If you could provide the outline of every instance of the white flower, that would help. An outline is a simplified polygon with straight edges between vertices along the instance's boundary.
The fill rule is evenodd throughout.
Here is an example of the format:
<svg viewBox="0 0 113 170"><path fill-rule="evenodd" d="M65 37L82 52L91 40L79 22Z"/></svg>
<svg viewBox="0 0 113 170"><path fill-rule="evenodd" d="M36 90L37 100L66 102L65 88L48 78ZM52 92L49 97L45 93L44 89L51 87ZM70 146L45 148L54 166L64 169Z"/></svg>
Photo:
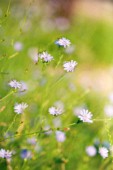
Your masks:
<svg viewBox="0 0 113 170"><path fill-rule="evenodd" d="M69 47L71 43L70 40L67 39L63 37L63 38L60 39L56 41L56 44L60 46L63 46L64 48Z"/></svg>
<svg viewBox="0 0 113 170"><path fill-rule="evenodd" d="M10 159L12 155L12 152L7 150L7 152L5 149L1 149L0 152L0 157L3 158Z"/></svg>
<svg viewBox="0 0 113 170"><path fill-rule="evenodd" d="M65 133L61 131L56 131L56 138L58 142L64 142L66 138Z"/></svg>
<svg viewBox="0 0 113 170"><path fill-rule="evenodd" d="M23 48L23 44L20 42L15 42L14 47L15 50L17 51L21 51Z"/></svg>
<svg viewBox="0 0 113 170"><path fill-rule="evenodd" d="M53 60L53 56L52 56L46 52L42 52L44 53L41 53L39 57L41 57L39 58L43 60L41 61L48 62L49 62Z"/></svg>
<svg viewBox="0 0 113 170"><path fill-rule="evenodd" d="M15 113L20 114L22 114L24 111L28 106L26 103L22 103L18 104L19 103L15 104L14 109Z"/></svg>
<svg viewBox="0 0 113 170"><path fill-rule="evenodd" d="M59 108L54 107L50 107L49 109L49 113L52 115L56 116L62 114L63 110Z"/></svg>
<svg viewBox="0 0 113 170"><path fill-rule="evenodd" d="M104 109L105 114L109 117L113 117L113 105L109 105L111 104L107 105L106 105Z"/></svg>
<svg viewBox="0 0 113 170"><path fill-rule="evenodd" d="M0 156L1 158L5 158L5 152L7 152L3 149L1 149L0 152Z"/></svg>
<svg viewBox="0 0 113 170"><path fill-rule="evenodd" d="M104 158L108 157L108 149L104 147L100 147L99 150L99 154Z"/></svg>
<svg viewBox="0 0 113 170"><path fill-rule="evenodd" d="M97 152L95 147L93 146L88 146L86 149L86 154L87 152L88 156L92 157L96 155Z"/></svg>
<svg viewBox="0 0 113 170"><path fill-rule="evenodd" d="M83 109L84 110L81 110L79 115L77 116L79 117L81 121L91 123L93 122L92 117L94 115L90 114L92 113L87 110Z"/></svg>
<svg viewBox="0 0 113 170"><path fill-rule="evenodd" d="M12 155L12 152L11 152L7 150L5 153L5 157L6 159L10 159Z"/></svg>
<svg viewBox="0 0 113 170"><path fill-rule="evenodd" d="M68 72L73 72L75 68L75 67L77 64L77 62L72 60L68 62L66 62L63 64L64 70L66 70Z"/></svg>
<svg viewBox="0 0 113 170"><path fill-rule="evenodd" d="M8 83L10 87L14 88L15 89L20 89L21 87L21 83L15 80L13 80Z"/></svg>

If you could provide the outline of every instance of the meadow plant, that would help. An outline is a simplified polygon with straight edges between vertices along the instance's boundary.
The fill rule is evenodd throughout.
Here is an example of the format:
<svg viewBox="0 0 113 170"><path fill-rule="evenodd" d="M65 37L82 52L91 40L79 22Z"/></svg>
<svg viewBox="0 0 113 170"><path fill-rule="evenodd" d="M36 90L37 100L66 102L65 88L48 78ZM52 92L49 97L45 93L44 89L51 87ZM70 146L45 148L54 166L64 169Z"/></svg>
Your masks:
<svg viewBox="0 0 113 170"><path fill-rule="evenodd" d="M10 16L10 2L5 15L6 19L4 21L4 15L0 23L4 30L7 29L7 22L13 25L14 23L14 28L10 28L12 36L8 37L12 41L8 44L1 39L1 49L2 57L0 58L1 66L0 75L1 73L0 102L0 119L1 117L0 126L1 133L0 142L0 170L2 170L5 165L9 170L13 169L18 170L22 168L22 170L35 170L39 169L43 170L50 169L73 170L75 167L75 162L80 162L80 157L83 162L88 162L85 169L78 163L79 169L84 170L87 168L91 158L98 162L96 168L97 170L101 158L106 159L111 162L113 158L112 148L113 146L109 123L113 115L113 94L108 96L109 104L104 105L99 111L104 110L105 114L98 114L98 110L95 106L101 104L100 100L95 97L94 93L90 88L86 89L81 85L76 82L76 76L80 74L80 63L78 58L75 54L76 50L73 41L72 35L67 36L66 32L59 35L54 32L51 38L42 30L36 30L36 20L39 15L32 15L34 10L37 11L31 2L27 9L28 13L24 14L24 9L20 5L21 13L18 9L15 17L13 12L17 6L13 7L11 11L13 11ZM91 144L93 139L100 136L102 139ZM108 140L105 143L104 139L105 130L107 135ZM18 26L17 19L20 22L18 32L14 32ZM43 28L47 31L47 27ZM41 21L40 23L40 29L41 27ZM81 155L84 155L84 159ZM87 160L86 156L89 157Z"/></svg>

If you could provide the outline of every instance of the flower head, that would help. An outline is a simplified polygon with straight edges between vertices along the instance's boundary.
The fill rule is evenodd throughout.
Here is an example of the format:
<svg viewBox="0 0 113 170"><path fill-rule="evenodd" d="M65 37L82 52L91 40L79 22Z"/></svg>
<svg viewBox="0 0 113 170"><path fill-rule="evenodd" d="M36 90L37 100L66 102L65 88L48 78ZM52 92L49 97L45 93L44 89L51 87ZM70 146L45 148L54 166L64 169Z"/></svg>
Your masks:
<svg viewBox="0 0 113 170"><path fill-rule="evenodd" d="M63 110L62 112L62 109L58 108L52 106L52 107L49 108L49 113L52 115L56 116L62 114Z"/></svg>
<svg viewBox="0 0 113 170"><path fill-rule="evenodd" d="M52 56L46 52L44 52L39 55L40 59L44 62L49 62L53 60L53 56Z"/></svg>
<svg viewBox="0 0 113 170"><path fill-rule="evenodd" d="M28 159L32 158L32 154L31 151L27 150L28 149L23 149L21 152L20 156L22 156L20 157L24 159Z"/></svg>
<svg viewBox="0 0 113 170"><path fill-rule="evenodd" d="M56 138L58 142L64 142L66 138L65 133L61 131L56 131Z"/></svg>
<svg viewBox="0 0 113 170"><path fill-rule="evenodd" d="M87 152L88 156L92 157L96 155L97 151L95 147L93 146L88 146L86 149L86 154Z"/></svg>
<svg viewBox="0 0 113 170"><path fill-rule="evenodd" d="M92 117L91 111L90 113L88 110L82 109L84 110L81 110L80 114L77 116L79 117L81 121L91 123L93 122Z"/></svg>
<svg viewBox="0 0 113 170"><path fill-rule="evenodd" d="M108 149L105 147L100 147L99 150L99 154L105 159L107 156L108 158Z"/></svg>
<svg viewBox="0 0 113 170"><path fill-rule="evenodd" d="M22 103L18 104L19 103L15 104L14 109L15 113L20 114L22 114L24 111L28 106L26 103Z"/></svg>
<svg viewBox="0 0 113 170"><path fill-rule="evenodd" d="M8 83L10 87L14 88L15 89L20 89L21 87L21 83L15 80L13 80Z"/></svg>
<svg viewBox="0 0 113 170"><path fill-rule="evenodd" d="M12 152L8 150L6 151L5 149L1 149L0 152L0 157L3 158L10 159L12 155Z"/></svg>
<svg viewBox="0 0 113 170"><path fill-rule="evenodd" d="M63 37L64 38L61 38L55 42L57 45L62 46L65 48L70 46L71 43L70 40L67 39Z"/></svg>
<svg viewBox="0 0 113 170"><path fill-rule="evenodd" d="M5 157L6 159L10 159L12 155L12 152L8 150L5 152Z"/></svg>
<svg viewBox="0 0 113 170"><path fill-rule="evenodd" d="M77 62L72 60L68 62L66 62L63 64L64 70L66 70L68 72L73 72L77 64Z"/></svg>

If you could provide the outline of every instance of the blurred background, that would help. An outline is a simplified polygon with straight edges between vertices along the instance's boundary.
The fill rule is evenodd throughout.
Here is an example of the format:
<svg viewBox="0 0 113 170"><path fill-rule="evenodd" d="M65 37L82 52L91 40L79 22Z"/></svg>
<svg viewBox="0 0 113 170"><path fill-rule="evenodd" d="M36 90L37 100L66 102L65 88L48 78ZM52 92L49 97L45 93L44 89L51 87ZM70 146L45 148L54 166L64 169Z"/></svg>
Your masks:
<svg viewBox="0 0 113 170"><path fill-rule="evenodd" d="M0 170L20 170L20 168L23 170L75 170L112 170L112 152L110 152L108 159L104 160L100 157L98 153L92 156L85 150L89 146L93 146L98 150L98 146L105 146L110 150L113 145L112 140L113 99L113 0L0 0L0 100L10 92L8 82L14 78L25 83L25 92L15 94L7 98L2 102L0 101L0 133L1 139L9 137L9 140L0 142L0 148L5 148L9 150L14 150L14 156L10 162L0 159ZM77 114L81 108L85 108L91 111L97 121L90 125L82 124L77 127L75 126L65 132L65 140L61 143L56 140L55 133L42 134L29 136L23 134L35 132L38 129L48 129L48 127L63 127L77 120ZM63 80L53 89L50 89L52 83L54 84L59 77L63 75L62 62L70 60L74 60L78 62L78 66L75 72L71 74L67 74ZM17 118L6 135L5 133L10 125L14 120L14 111L13 107L16 102L24 102L28 103L29 107L26 113ZM46 50L54 56L54 60L51 64L45 65L40 62L37 64L33 61L36 54ZM65 113L63 116L53 119L48 113L48 108L54 104L64 107ZM64 50L56 47L55 42L60 37L66 37L73 43L70 47ZM16 138L15 135L19 130L20 137ZM58 69L54 68L58 63ZM62 59L59 58L63 55Z"/></svg>

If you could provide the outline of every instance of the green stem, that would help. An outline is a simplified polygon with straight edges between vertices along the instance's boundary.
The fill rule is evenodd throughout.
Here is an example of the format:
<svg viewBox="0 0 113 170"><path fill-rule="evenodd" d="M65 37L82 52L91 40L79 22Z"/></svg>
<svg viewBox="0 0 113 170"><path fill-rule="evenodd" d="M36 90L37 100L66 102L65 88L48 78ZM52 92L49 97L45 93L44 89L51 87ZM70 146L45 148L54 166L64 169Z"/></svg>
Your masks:
<svg viewBox="0 0 113 170"><path fill-rule="evenodd" d="M7 95L0 99L0 103L1 102L7 98L15 92L13 91L11 91L11 92L7 94Z"/></svg>
<svg viewBox="0 0 113 170"><path fill-rule="evenodd" d="M8 132L15 122L16 121L17 113L14 117L14 118L12 122L6 131L5 134Z"/></svg>

